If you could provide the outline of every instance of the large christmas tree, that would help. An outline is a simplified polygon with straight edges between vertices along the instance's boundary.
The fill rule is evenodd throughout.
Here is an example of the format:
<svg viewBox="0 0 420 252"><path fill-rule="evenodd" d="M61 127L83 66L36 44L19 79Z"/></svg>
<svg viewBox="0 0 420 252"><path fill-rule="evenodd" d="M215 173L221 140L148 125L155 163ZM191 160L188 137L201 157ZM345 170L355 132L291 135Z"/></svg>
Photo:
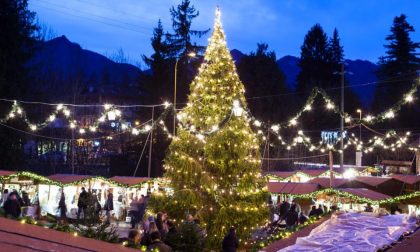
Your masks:
<svg viewBox="0 0 420 252"><path fill-rule="evenodd" d="M179 220L185 219L186 214L191 214L199 219L208 232L207 241L209 247L219 247L223 237L232 226L236 227L237 232L243 243L249 237L253 229L267 221L268 213L266 205L267 197L264 180L261 176L260 166L259 141L249 125L250 121L246 113L242 113L241 109L246 110L245 90L237 74L235 66L227 46L220 20L220 11L217 9L214 29L204 56L204 61L190 87L190 93L186 107L178 113L179 124L176 137L174 137L165 160L165 176L172 190L165 195L155 195L152 201L153 209L167 211L170 217Z"/></svg>

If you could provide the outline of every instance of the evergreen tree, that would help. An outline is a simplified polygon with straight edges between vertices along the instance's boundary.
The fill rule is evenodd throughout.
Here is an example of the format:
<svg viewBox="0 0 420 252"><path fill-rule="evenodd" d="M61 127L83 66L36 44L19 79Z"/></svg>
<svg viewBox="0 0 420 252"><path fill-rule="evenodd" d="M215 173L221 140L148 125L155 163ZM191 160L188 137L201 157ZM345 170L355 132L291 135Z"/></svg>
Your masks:
<svg viewBox="0 0 420 252"><path fill-rule="evenodd" d="M341 79L341 75L335 73L341 72L341 64L343 64L344 56L344 52L343 48L340 43L340 40L337 29L335 28L333 33L333 37L330 39L328 47L330 58L331 71L333 75L332 82L334 86L339 86Z"/></svg>
<svg viewBox="0 0 420 252"><path fill-rule="evenodd" d="M328 88L331 84L331 77L332 73L329 66L330 60L330 55L328 45L328 37L319 24L315 24L305 36L304 42L301 48L301 55L299 63L301 70L297 78L297 91L307 93L311 91L313 87Z"/></svg>
<svg viewBox="0 0 420 252"><path fill-rule="evenodd" d="M0 94L4 97L11 98L21 96L28 77L28 70L25 65L32 55L32 49L36 39L35 34L39 28L35 25L35 13L29 10L27 0L2 0L0 3L0 84Z"/></svg>
<svg viewBox="0 0 420 252"><path fill-rule="evenodd" d="M191 52L195 52L198 53L204 51L204 46L199 46L192 42L192 36L196 36L200 37L206 34L210 30L200 31L191 29L192 20L199 16L199 11L197 11L193 5L190 6L190 0L184 0L176 7L178 8L172 7L170 11L172 18L172 25L174 30L174 34L167 34L167 38L168 42L171 56L176 57L180 56L184 56Z"/></svg>
<svg viewBox="0 0 420 252"><path fill-rule="evenodd" d="M38 29L34 22L35 16L34 12L29 11L27 0L0 0L0 95L2 98L17 99L23 99L28 82L29 69L26 66L27 61L30 59L36 38L35 34ZM23 146L24 140L21 134L1 126L0 133L0 162L5 165L10 169L19 167L22 168L23 162ZM16 127L25 127L21 121L16 122L12 121L11 124ZM1 115L5 113L11 108L9 106L0 108Z"/></svg>
<svg viewBox="0 0 420 252"><path fill-rule="evenodd" d="M385 107L392 105L400 99L403 93L409 89L417 77L417 72L420 66L420 58L418 57L419 53L417 51L420 47L420 43L412 41L410 37L410 33L415 31L413 26L408 23L404 14L395 17L391 29L391 34L386 37L386 39L389 43L384 46L386 49L386 56L381 57L379 61L379 70L377 73L379 80L388 80L392 79L392 84L378 87L376 93L374 107L378 110L385 109Z"/></svg>
<svg viewBox="0 0 420 252"><path fill-rule="evenodd" d="M151 103L161 103L164 99L172 96L165 87L169 82L169 74L168 70L169 66L168 57L168 47L164 39L164 32L160 19L156 28L154 28L153 36L151 39L151 44L154 52L149 58L145 55L142 56L143 60L149 68L150 66L151 74L145 77L146 87L150 93L151 99Z"/></svg>
<svg viewBox="0 0 420 252"><path fill-rule="evenodd" d="M290 105L290 101L286 101L284 97L272 96L286 93L287 89L285 83L285 77L283 73L279 68L276 61L276 54L272 51L268 51L268 45L263 43L261 44L257 44L257 50L242 58L238 66L238 72L246 88L248 97L260 97L260 99L252 99L248 100L250 109L253 115L262 120L276 122L283 118L290 109L286 104Z"/></svg>
<svg viewBox="0 0 420 252"><path fill-rule="evenodd" d="M204 56L204 61L190 87L190 93L187 106L178 115L180 122L177 134L170 145L168 154L165 159L165 181L169 181L171 190L163 194L154 194L149 205L156 211L161 210L167 211L170 217L178 221L184 219L187 214L192 214L199 218L203 226L207 231L207 247L220 248L221 241L231 225L237 227L238 234L241 239L249 238L253 228L267 220L268 214L266 204L267 194L264 188L265 182L260 173L259 141L249 125L249 120L245 114L239 116L232 115L232 108L234 104L239 105L246 108L245 90L236 72L235 66L227 46L220 21L220 12L217 11L213 33Z"/></svg>

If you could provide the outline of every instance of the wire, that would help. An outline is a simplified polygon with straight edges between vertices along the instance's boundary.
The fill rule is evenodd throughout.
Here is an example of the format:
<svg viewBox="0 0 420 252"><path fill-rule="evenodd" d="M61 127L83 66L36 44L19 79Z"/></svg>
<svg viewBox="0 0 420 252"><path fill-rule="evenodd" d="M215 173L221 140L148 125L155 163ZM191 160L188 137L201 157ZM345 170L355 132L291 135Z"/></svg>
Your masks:
<svg viewBox="0 0 420 252"><path fill-rule="evenodd" d="M328 154L319 154L321 155L316 155L303 157L289 158L262 158L262 160L278 161L287 160L291 160L306 159L319 157L328 156Z"/></svg>
<svg viewBox="0 0 420 252"><path fill-rule="evenodd" d="M51 106L55 106L60 105L72 107L102 107L105 105L101 104L81 104L61 103L51 103L36 101L13 100L11 100L13 99L0 98L0 101L11 102L16 102L24 104L35 104ZM141 107L145 107L150 108L155 107L168 106L167 102L162 104L142 104L124 105L120 105L110 104L114 107L122 108Z"/></svg>
<svg viewBox="0 0 420 252"><path fill-rule="evenodd" d="M149 137L151 136L152 132L151 130L148 135L144 145L138 161L134 172L133 175L134 178L136 174L142 158L147 145L148 145L149 141ZM149 158L151 158L150 156Z"/></svg>

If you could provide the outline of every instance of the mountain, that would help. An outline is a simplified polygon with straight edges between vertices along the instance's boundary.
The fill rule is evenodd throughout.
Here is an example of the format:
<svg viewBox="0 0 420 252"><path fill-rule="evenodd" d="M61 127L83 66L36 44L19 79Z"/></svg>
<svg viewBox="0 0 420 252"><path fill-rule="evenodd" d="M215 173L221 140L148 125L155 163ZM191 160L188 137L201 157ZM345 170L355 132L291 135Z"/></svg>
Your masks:
<svg viewBox="0 0 420 252"><path fill-rule="evenodd" d="M346 71L350 73L346 74L347 85L352 86L351 89L357 94L365 108L370 106L374 96L375 86L373 85L360 85L371 83L377 81L375 73L378 67L377 65L369 61L365 60L345 60L346 67ZM286 76L286 81L287 85L291 90L295 90L296 80L297 76L300 72L299 61L298 57L288 55L281 58L276 63Z"/></svg>
<svg viewBox="0 0 420 252"><path fill-rule="evenodd" d="M135 86L139 79L142 71L134 65L122 63L117 63L98 53L81 48L79 44L69 41L64 35L45 42L40 42L34 56L29 63L29 67L35 70L34 81L37 83L35 88L45 88L45 91L54 92L54 90L72 86L76 82L82 85L80 88L86 92L101 93L115 93L120 91L123 86L129 87ZM49 85L45 87L41 83L48 83Z"/></svg>

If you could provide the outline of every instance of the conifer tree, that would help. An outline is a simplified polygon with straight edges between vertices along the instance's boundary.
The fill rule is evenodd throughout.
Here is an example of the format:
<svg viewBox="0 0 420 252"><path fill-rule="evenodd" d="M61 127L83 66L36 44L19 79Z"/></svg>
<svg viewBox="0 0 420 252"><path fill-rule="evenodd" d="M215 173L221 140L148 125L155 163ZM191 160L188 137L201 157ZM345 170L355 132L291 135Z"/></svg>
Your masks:
<svg viewBox="0 0 420 252"><path fill-rule="evenodd" d="M297 91L309 93L313 87L318 87L325 88L330 86L331 70L329 67L330 55L328 48L328 38L322 27L318 24L315 24L305 36L304 42L301 48L301 55L299 63L301 70L297 78Z"/></svg>
<svg viewBox="0 0 420 252"><path fill-rule="evenodd" d="M410 33L415 31L413 26L408 23L404 14L402 15L395 17L391 29L391 34L386 37L386 40L390 43L385 45L386 50L386 56L381 57L379 61L379 70L376 74L380 80L387 80L392 79L392 84L378 87L376 92L374 105L377 110L381 110L384 106L393 104L402 97L400 96L409 89L417 77L417 72L420 68L420 58L418 57L419 53L417 51L420 47L420 43L412 41L410 37Z"/></svg>
<svg viewBox="0 0 420 252"><path fill-rule="evenodd" d="M339 74L335 74L333 73L341 72L341 64L343 63L344 57L344 52L343 48L340 43L340 39L336 27L333 32L333 35L329 42L328 50L329 50L330 55L329 59L330 61L332 78L333 86L339 86L340 81L341 77Z"/></svg>
<svg viewBox="0 0 420 252"><path fill-rule="evenodd" d="M231 226L236 226L238 235L243 240L249 236L253 229L267 220L268 214L266 205L267 195L264 181L260 173L260 166L259 141L249 125L250 120L245 113L240 116L241 108L246 109L245 90L237 74L235 66L227 46L220 20L220 13L217 9L214 30L204 56L204 61L190 87L190 92L187 106L178 113L179 123L177 134L170 145L168 154L165 159L165 178L169 183L170 191L164 194L153 195L150 205L154 210L162 210L167 211L170 217L179 221L185 219L186 214L191 214L199 218L203 226L207 231L207 247L220 248L221 240Z"/></svg>

